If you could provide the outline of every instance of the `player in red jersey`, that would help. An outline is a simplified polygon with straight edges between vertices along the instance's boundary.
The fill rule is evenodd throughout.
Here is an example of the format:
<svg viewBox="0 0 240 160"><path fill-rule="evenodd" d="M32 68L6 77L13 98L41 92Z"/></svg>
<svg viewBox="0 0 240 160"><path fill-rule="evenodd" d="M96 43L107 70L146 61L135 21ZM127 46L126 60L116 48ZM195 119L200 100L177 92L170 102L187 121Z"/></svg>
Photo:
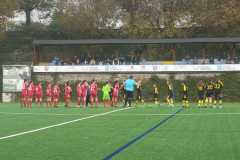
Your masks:
<svg viewBox="0 0 240 160"><path fill-rule="evenodd" d="M95 80L92 80L91 84L90 85L90 97L91 107L93 107L95 101L96 107L98 104L98 94L97 96L98 89L97 84Z"/></svg>
<svg viewBox="0 0 240 160"><path fill-rule="evenodd" d="M37 82L39 83L35 86L35 103L40 106L42 103L42 99L43 95L42 86L41 82Z"/></svg>
<svg viewBox="0 0 240 160"><path fill-rule="evenodd" d="M125 82L124 80L123 82L120 86L120 92L122 96L121 97L122 102L125 103L126 96L126 92L124 84Z"/></svg>
<svg viewBox="0 0 240 160"><path fill-rule="evenodd" d="M52 103L53 107L55 107L56 108L59 102L60 94L61 92L59 84L55 84L52 89Z"/></svg>
<svg viewBox="0 0 240 160"><path fill-rule="evenodd" d="M23 82L21 96L21 107L26 107L27 105L27 93L28 95L27 88L27 80L24 80Z"/></svg>
<svg viewBox="0 0 240 160"><path fill-rule="evenodd" d="M70 82L66 82L64 91L65 103L65 107L69 107L69 105L71 101L72 88L71 87L69 83Z"/></svg>
<svg viewBox="0 0 240 160"><path fill-rule="evenodd" d="M120 88L119 83L120 82L116 81L114 83L112 97L112 104L115 108L117 104L118 102L119 90Z"/></svg>
<svg viewBox="0 0 240 160"><path fill-rule="evenodd" d="M76 91L77 93L77 106L80 108L81 103L82 91L81 85L81 81L77 81Z"/></svg>
<svg viewBox="0 0 240 160"><path fill-rule="evenodd" d="M47 107L51 107L52 105L52 86L50 82L47 82L46 93L46 99L47 97L46 101Z"/></svg>
<svg viewBox="0 0 240 160"><path fill-rule="evenodd" d="M28 95L27 93L28 98L27 103L27 107L30 108L32 107L32 103L35 89L34 86L34 84L31 80L27 89L27 91Z"/></svg>
<svg viewBox="0 0 240 160"><path fill-rule="evenodd" d="M82 95L81 99L82 97L82 102L83 108L86 108L86 99L87 101L86 97L87 99L87 94L88 84L86 80L84 80L81 85Z"/></svg>

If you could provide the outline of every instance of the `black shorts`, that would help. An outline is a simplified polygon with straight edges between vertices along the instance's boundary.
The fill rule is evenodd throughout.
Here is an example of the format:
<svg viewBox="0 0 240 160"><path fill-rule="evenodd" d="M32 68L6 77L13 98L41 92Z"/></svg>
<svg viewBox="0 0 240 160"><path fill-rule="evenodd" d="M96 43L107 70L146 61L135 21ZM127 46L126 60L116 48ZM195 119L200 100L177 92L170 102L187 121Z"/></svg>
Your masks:
<svg viewBox="0 0 240 160"><path fill-rule="evenodd" d="M142 100L142 92L141 91L137 91L137 95L136 99L140 101Z"/></svg>
<svg viewBox="0 0 240 160"><path fill-rule="evenodd" d="M212 98L213 96L213 91L207 91L206 96L208 98Z"/></svg>
<svg viewBox="0 0 240 160"><path fill-rule="evenodd" d="M158 94L156 93L154 93L154 99L158 98Z"/></svg>
<svg viewBox="0 0 240 160"><path fill-rule="evenodd" d="M129 99L133 99L133 91L126 91L126 98Z"/></svg>
<svg viewBox="0 0 240 160"><path fill-rule="evenodd" d="M222 99L222 96L221 91L215 91L214 93L214 97L217 101L218 100Z"/></svg>
<svg viewBox="0 0 240 160"><path fill-rule="evenodd" d="M111 101L112 99L112 92L113 91L109 92L110 98Z"/></svg>
<svg viewBox="0 0 240 160"><path fill-rule="evenodd" d="M169 92L168 94L168 98L171 99L173 98L173 92Z"/></svg>
<svg viewBox="0 0 240 160"><path fill-rule="evenodd" d="M188 94L187 93L183 93L182 100L186 100L184 101L188 100Z"/></svg>
<svg viewBox="0 0 240 160"><path fill-rule="evenodd" d="M204 92L198 92L198 98L199 100L203 100L204 98Z"/></svg>
<svg viewBox="0 0 240 160"><path fill-rule="evenodd" d="M122 90L122 97L125 98L126 96L126 91L124 90Z"/></svg>

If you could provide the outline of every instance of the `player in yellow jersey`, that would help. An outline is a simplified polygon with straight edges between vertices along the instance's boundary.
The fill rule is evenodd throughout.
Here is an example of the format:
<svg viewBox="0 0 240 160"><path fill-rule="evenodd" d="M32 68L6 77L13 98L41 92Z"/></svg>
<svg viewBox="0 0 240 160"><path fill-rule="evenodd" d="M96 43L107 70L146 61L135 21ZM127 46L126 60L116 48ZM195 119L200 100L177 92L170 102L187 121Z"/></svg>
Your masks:
<svg viewBox="0 0 240 160"><path fill-rule="evenodd" d="M207 107L211 107L213 103L214 88L214 84L212 80L210 80L206 85L206 93L205 106Z"/></svg>
<svg viewBox="0 0 240 160"><path fill-rule="evenodd" d="M217 80L214 84L214 107L217 107L222 108L222 90L224 85L222 81L221 80Z"/></svg>
<svg viewBox="0 0 240 160"><path fill-rule="evenodd" d="M136 90L137 94L136 101L136 106L139 102L144 103L144 101L142 93L142 82L140 79L137 83Z"/></svg>
<svg viewBox="0 0 240 160"><path fill-rule="evenodd" d="M173 87L170 81L168 79L167 81L167 85L168 91L167 102L168 106L173 107L174 107L173 96Z"/></svg>
<svg viewBox="0 0 240 160"><path fill-rule="evenodd" d="M159 90L156 84L154 84L153 87L153 93L155 105L156 104L160 103L159 102Z"/></svg>
<svg viewBox="0 0 240 160"><path fill-rule="evenodd" d="M205 91L204 83L201 79L197 84L198 99L198 107L203 107L204 105L204 89Z"/></svg>
<svg viewBox="0 0 240 160"><path fill-rule="evenodd" d="M189 102L188 91L188 87L185 82L182 82L181 86L182 98L182 104L184 108L188 108L189 106Z"/></svg>

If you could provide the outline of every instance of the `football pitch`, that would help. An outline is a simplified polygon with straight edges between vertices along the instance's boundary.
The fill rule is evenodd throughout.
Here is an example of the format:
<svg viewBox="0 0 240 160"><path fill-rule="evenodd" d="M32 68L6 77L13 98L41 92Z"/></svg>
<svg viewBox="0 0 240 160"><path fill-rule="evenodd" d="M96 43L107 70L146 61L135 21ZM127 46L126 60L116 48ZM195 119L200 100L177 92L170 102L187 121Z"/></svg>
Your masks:
<svg viewBox="0 0 240 160"><path fill-rule="evenodd" d="M55 109L51 109L44 107L37 108L34 105L32 109L21 109L18 104L0 104L0 159L5 160L96 160L106 159L127 160L220 160L240 160L240 103L230 103L224 104L224 108L220 109L206 108L199 109L194 105L189 109L183 109L180 107L169 108L163 105L150 104L129 108L105 108L101 107L92 109L65 108L61 106Z"/></svg>

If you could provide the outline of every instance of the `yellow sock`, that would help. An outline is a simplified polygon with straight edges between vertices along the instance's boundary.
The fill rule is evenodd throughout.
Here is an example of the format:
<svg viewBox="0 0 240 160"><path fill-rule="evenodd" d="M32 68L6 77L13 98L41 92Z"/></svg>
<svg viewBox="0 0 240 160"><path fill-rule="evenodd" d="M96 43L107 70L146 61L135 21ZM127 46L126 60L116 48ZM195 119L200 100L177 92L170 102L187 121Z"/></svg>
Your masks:
<svg viewBox="0 0 240 160"><path fill-rule="evenodd" d="M173 107L174 106L173 99L170 99L170 105Z"/></svg>
<svg viewBox="0 0 240 160"><path fill-rule="evenodd" d="M182 106L185 107L186 107L185 100L182 100Z"/></svg>
<svg viewBox="0 0 240 160"><path fill-rule="evenodd" d="M219 100L219 104L222 105L222 100Z"/></svg>
<svg viewBox="0 0 240 160"><path fill-rule="evenodd" d="M214 99L214 105L218 104L217 103L216 99L215 101Z"/></svg>
<svg viewBox="0 0 240 160"><path fill-rule="evenodd" d="M167 97L167 104L170 105L170 101Z"/></svg>
<svg viewBox="0 0 240 160"><path fill-rule="evenodd" d="M212 99L210 97L209 102L209 104L212 105Z"/></svg>
<svg viewBox="0 0 240 160"><path fill-rule="evenodd" d="M201 105L201 100L198 100L198 107L202 106Z"/></svg>
<svg viewBox="0 0 240 160"><path fill-rule="evenodd" d="M208 99L205 100L205 105L208 106Z"/></svg>
<svg viewBox="0 0 240 160"><path fill-rule="evenodd" d="M187 100L184 102L186 103L186 107L189 107L189 101Z"/></svg>

